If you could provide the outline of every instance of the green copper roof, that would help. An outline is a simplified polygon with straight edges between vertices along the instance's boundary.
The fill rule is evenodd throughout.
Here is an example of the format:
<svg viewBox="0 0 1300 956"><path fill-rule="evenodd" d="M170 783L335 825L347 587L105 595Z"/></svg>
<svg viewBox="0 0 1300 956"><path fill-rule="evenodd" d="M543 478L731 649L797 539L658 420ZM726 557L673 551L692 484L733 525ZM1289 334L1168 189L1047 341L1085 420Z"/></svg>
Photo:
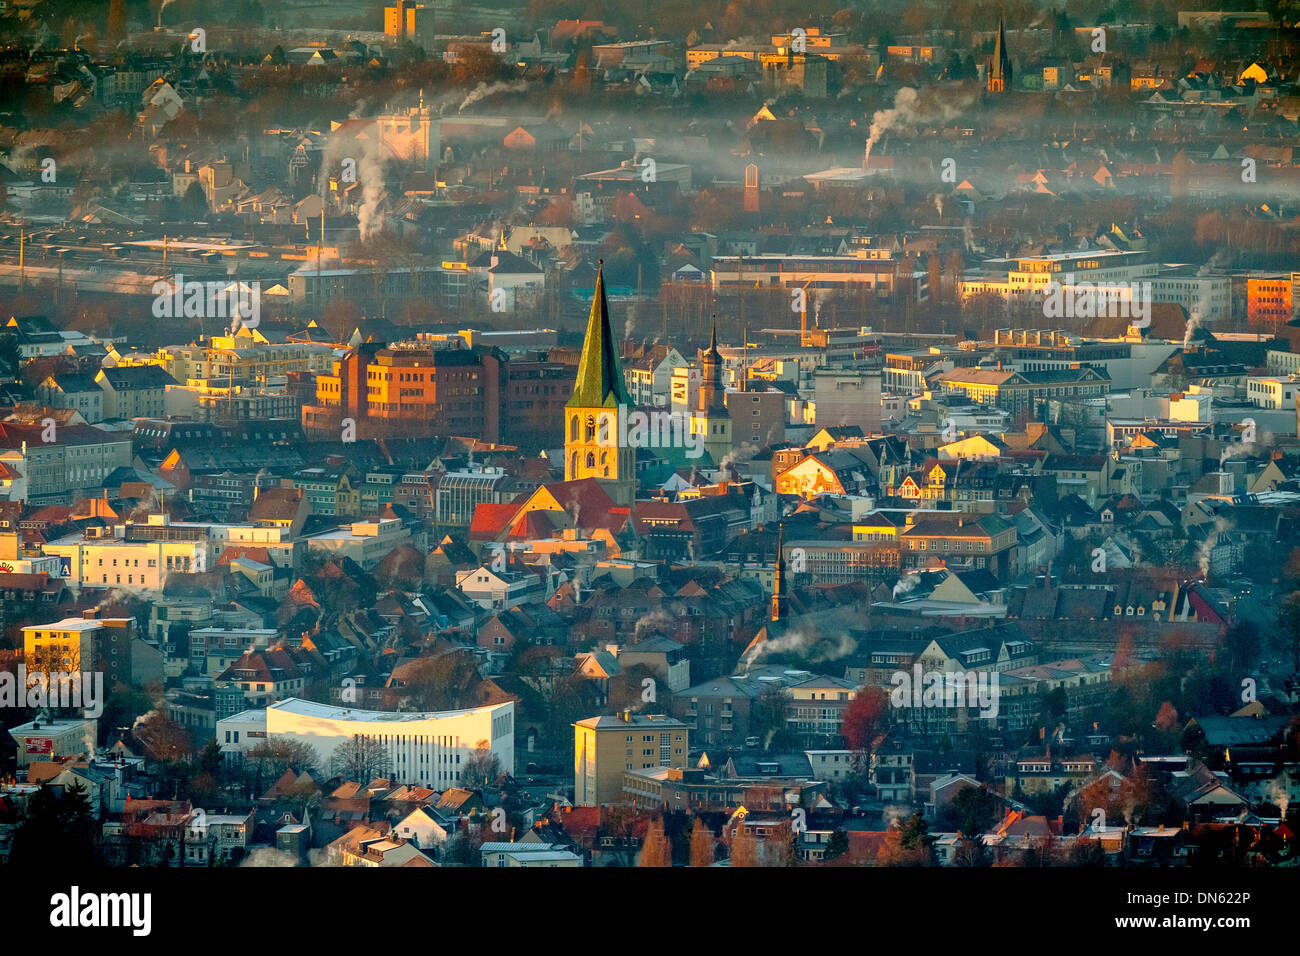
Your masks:
<svg viewBox="0 0 1300 956"><path fill-rule="evenodd" d="M614 407L620 404L630 406L634 404L627 390L611 328L603 280L603 270L598 270L594 294L574 391L566 407Z"/></svg>

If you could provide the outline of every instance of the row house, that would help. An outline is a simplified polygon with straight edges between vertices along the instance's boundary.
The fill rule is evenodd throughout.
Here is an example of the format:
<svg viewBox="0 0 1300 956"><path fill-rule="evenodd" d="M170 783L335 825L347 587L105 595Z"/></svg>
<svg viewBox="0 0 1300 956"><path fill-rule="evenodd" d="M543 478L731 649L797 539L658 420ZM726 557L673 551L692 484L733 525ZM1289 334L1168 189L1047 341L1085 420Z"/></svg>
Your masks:
<svg viewBox="0 0 1300 956"><path fill-rule="evenodd" d="M975 502L987 502L990 510L995 499L999 467L996 462L974 461L959 458L951 460L930 460L915 474L907 476L897 490L898 496L912 500L948 502L963 510L976 510Z"/></svg>

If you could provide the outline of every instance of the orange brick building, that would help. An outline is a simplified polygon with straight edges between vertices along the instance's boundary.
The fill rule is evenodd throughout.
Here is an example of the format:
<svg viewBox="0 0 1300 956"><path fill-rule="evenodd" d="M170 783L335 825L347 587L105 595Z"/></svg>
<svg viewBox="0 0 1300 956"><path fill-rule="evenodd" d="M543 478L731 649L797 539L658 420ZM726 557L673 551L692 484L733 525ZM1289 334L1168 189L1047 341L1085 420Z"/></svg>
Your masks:
<svg viewBox="0 0 1300 956"><path fill-rule="evenodd" d="M506 383L506 355L495 348L451 349L395 348L369 343L355 347L334 363L331 373L317 375L315 404L303 406L303 430L318 435L338 435L346 418L355 421L357 439L402 434L472 437L491 442L500 442Z"/></svg>
<svg viewBox="0 0 1300 956"><path fill-rule="evenodd" d="M1247 280L1247 317L1249 326L1266 330L1279 328L1286 325L1292 317L1293 281L1290 273L1281 273L1276 275L1250 276Z"/></svg>

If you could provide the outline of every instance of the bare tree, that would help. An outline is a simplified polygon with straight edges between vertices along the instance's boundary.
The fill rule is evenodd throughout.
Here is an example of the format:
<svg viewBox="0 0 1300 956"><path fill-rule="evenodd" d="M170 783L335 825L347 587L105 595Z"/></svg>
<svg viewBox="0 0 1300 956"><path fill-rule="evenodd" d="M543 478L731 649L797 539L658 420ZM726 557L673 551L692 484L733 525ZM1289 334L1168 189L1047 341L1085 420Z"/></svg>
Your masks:
<svg viewBox="0 0 1300 956"><path fill-rule="evenodd" d="M487 786L495 785L501 777L501 767L499 757L490 750L486 741L480 741L477 745L475 752L469 756L462 768L460 776L462 788L469 790L481 789Z"/></svg>
<svg viewBox="0 0 1300 956"><path fill-rule="evenodd" d="M293 770L297 773L317 772L323 766L318 752L310 745L304 742L283 738L271 738L245 753L243 768L243 783L255 796L263 793L265 788L278 779L288 770Z"/></svg>
<svg viewBox="0 0 1300 956"><path fill-rule="evenodd" d="M352 739L337 748L331 756L330 765L331 773L347 780L365 783L374 779L387 776L391 767L391 761L387 749L380 743L370 738L355 734Z"/></svg>
<svg viewBox="0 0 1300 956"><path fill-rule="evenodd" d="M138 722L132 731L134 737L142 745L147 756L160 763L172 764L177 763L189 757L194 749L188 732L182 726L159 711L155 711Z"/></svg>

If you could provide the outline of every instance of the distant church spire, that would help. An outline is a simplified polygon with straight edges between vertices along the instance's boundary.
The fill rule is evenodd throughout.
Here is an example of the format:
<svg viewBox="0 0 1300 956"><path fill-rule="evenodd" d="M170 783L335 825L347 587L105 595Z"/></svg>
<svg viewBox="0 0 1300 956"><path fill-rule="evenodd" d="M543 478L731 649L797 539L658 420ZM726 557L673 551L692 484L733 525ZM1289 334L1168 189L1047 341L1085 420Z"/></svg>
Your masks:
<svg viewBox="0 0 1300 956"><path fill-rule="evenodd" d="M991 93L1001 93L1006 91L1012 80L1012 69L1007 51L1003 19L1000 15L994 50L989 62L987 70L987 90Z"/></svg>
<svg viewBox="0 0 1300 956"><path fill-rule="evenodd" d="M700 412L712 412L716 416L725 414L725 395L722 383L722 358L717 348L716 317L714 315L711 332L710 347L701 355L701 381L698 406Z"/></svg>

